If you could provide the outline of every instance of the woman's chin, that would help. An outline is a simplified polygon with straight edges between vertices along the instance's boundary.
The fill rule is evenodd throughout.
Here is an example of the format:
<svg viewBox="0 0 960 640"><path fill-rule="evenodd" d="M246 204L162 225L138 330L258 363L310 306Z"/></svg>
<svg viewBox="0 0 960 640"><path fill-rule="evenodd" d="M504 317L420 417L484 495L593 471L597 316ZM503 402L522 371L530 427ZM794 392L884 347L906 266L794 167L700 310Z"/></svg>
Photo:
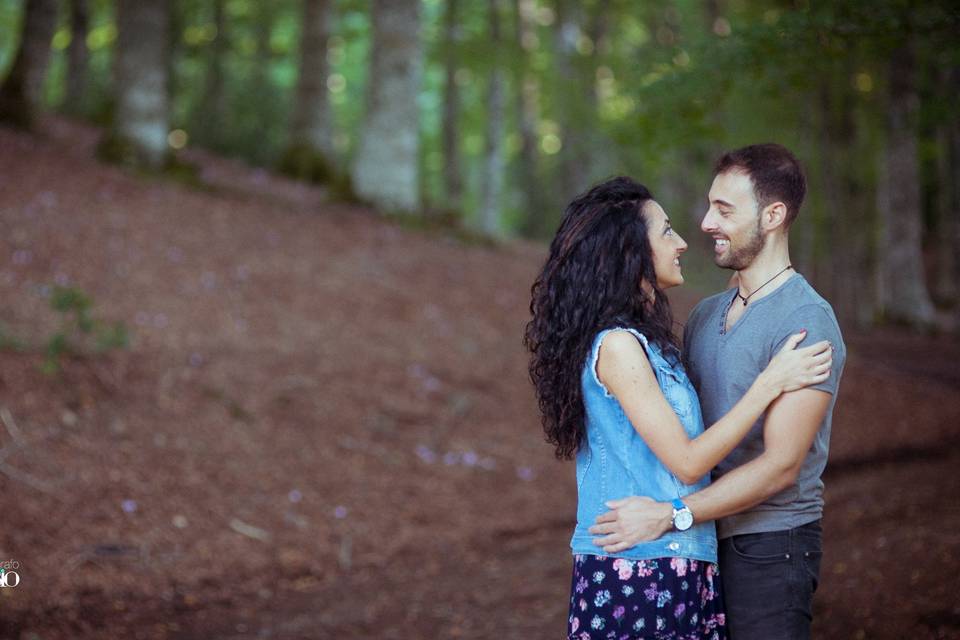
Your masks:
<svg viewBox="0 0 960 640"><path fill-rule="evenodd" d="M678 275L677 278L667 282L658 282L658 286L661 291L665 291L669 289L681 286L684 282L684 279L682 275Z"/></svg>

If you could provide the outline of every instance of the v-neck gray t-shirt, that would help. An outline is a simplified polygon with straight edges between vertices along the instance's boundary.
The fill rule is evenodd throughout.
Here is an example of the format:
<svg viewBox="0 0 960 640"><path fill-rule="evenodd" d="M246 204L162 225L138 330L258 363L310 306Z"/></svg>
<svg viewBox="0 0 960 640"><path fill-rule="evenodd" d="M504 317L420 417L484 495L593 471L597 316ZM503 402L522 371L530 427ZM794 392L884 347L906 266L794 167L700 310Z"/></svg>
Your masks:
<svg viewBox="0 0 960 640"><path fill-rule="evenodd" d="M831 377L826 381L811 388L831 393L831 402L799 473L796 483L747 511L718 520L718 535L721 539L736 535L789 529L820 519L823 508L823 485L821 477L827 461L833 409L846 356L846 350L836 318L831 307L800 274L795 273L782 285L766 296L749 304L743 314L727 332L724 327L728 310L737 292L733 288L705 299L691 312L684 333L684 350L687 372L698 392L705 424L712 425L727 413L745 393L790 335L806 328L807 336L799 346L811 345L821 340L830 340L834 347ZM713 471L714 482L729 471L758 457L764 450L762 415L741 442Z"/></svg>

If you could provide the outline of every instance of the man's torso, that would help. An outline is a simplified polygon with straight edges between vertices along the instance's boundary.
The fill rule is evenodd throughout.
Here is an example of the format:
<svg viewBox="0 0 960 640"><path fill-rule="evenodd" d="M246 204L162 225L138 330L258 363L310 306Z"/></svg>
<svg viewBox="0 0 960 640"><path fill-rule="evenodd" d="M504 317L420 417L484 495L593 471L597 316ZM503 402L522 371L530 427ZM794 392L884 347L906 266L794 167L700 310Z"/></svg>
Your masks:
<svg viewBox="0 0 960 640"><path fill-rule="evenodd" d="M808 333L801 347L826 339L834 344L833 366L830 379L812 388L832 394L833 399L803 464L796 483L747 511L721 520L718 524L719 537L793 528L821 518L823 504L821 475L827 459L833 407L846 354L839 328L831 308L798 273L770 294L742 309L742 315L726 329L727 313L736 291L731 289L706 299L700 303L691 315L684 336L687 371L699 394L705 425L712 425L730 410L745 393L789 335L806 328ZM714 479L754 459L764 451L762 416L743 440L714 470Z"/></svg>

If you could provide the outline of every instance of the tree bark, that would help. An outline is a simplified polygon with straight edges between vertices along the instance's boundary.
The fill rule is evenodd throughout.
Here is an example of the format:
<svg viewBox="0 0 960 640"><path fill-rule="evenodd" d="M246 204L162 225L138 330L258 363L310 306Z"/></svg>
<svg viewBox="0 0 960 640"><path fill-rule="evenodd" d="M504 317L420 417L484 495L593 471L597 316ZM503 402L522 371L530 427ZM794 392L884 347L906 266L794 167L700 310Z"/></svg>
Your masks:
<svg viewBox="0 0 960 640"><path fill-rule="evenodd" d="M289 143L282 163L285 171L300 178L322 183L331 181L334 176L331 111L329 104L327 44L330 32L331 4L328 0L303 0L302 32L300 46L300 67Z"/></svg>
<svg viewBox="0 0 960 640"><path fill-rule="evenodd" d="M955 114L947 116L947 121L937 126L937 172L938 176L937 221L937 274L935 290L938 299L948 304L956 303L958 298L958 278L960 267L957 255L960 250L960 122ZM939 84L945 95L945 104L955 104L960 98L960 67L943 66L941 71Z"/></svg>
<svg viewBox="0 0 960 640"><path fill-rule="evenodd" d="M101 151L108 159L150 170L162 170L168 159L169 102L167 92L168 73L167 54L170 6L168 0L119 0L117 18L119 33L115 72L115 92L116 110L110 134Z"/></svg>
<svg viewBox="0 0 960 640"><path fill-rule="evenodd" d="M58 4L56 0L27 0L26 4L20 43L12 68L0 89L0 119L16 126L27 129L32 128L41 107L43 86L49 62L51 50L51 41L56 27Z"/></svg>
<svg viewBox="0 0 960 640"><path fill-rule="evenodd" d="M445 71L442 136L444 161L443 178L446 208L452 211L460 213L463 205L463 182L461 160L459 119L460 115L460 93L456 81L456 74L459 60L458 51L460 29L459 20L459 0L447 0L444 22L444 43L443 56Z"/></svg>
<svg viewBox="0 0 960 640"><path fill-rule="evenodd" d="M495 236L502 234L502 224L500 212L500 205L505 167L503 139L505 112L504 87L504 74L501 51L500 0L489 0L488 11L489 39L494 51L493 62L494 66L489 79L487 99L486 132L483 185L480 212L481 229L487 234Z"/></svg>
<svg viewBox="0 0 960 640"><path fill-rule="evenodd" d="M206 75L205 98L201 120L202 124L201 139L214 149L222 149L223 133L227 124L225 119L227 114L225 86L225 62L228 46L225 15L225 0L213 0L215 35L210 51Z"/></svg>
<svg viewBox="0 0 960 640"><path fill-rule="evenodd" d="M583 8L570 0L555 0L556 24L554 38L557 78L556 86L559 103L561 149L560 161L561 185L559 190L562 201L566 201L584 189L590 181L587 172L591 166L584 133L586 123L584 115L593 101L589 96L593 86L585 87L581 76L577 48L577 43L582 32L581 15Z"/></svg>
<svg viewBox="0 0 960 640"><path fill-rule="evenodd" d="M70 0L71 38L67 53L67 70L66 93L64 105L66 112L79 115L85 114L87 110L88 65L89 53L86 40L89 29L89 11L88 0Z"/></svg>
<svg viewBox="0 0 960 640"><path fill-rule="evenodd" d="M922 220L919 165L915 121L919 100L915 85L915 65L913 48L908 43L893 52L889 66L889 84L886 120L886 149L881 158L880 178L878 184L878 204L881 221L880 264L880 304L885 319L904 323L919 328L930 327L934 321L934 309L926 286L921 247Z"/></svg>
<svg viewBox="0 0 960 640"><path fill-rule="evenodd" d="M859 166L855 160L859 133L855 116L853 97L848 88L857 61L846 58L822 74L819 90L819 162L813 167L818 173L823 197L826 233L818 240L824 244L821 270L826 276L816 279L842 323L864 327L872 321L874 312L868 266L869 254L865 230L871 227L864 205L867 194L857 173Z"/></svg>
<svg viewBox="0 0 960 640"><path fill-rule="evenodd" d="M417 102L422 72L422 44L420 36L420 0L373 0L373 42L368 83L365 120L353 168L353 185L357 196L384 210L407 213L415 213L420 207L419 179L419 111Z"/></svg>
<svg viewBox="0 0 960 640"><path fill-rule="evenodd" d="M538 87L536 79L529 71L530 62L525 39L535 36L535 30L525 9L526 0L514 0L514 45L516 52L515 59L512 65L516 116L520 139L520 146L518 158L520 183L519 188L523 197L523 212L520 229L523 235L534 237L546 237L552 230L553 218L542 189L539 171L539 161L537 127L538 115Z"/></svg>

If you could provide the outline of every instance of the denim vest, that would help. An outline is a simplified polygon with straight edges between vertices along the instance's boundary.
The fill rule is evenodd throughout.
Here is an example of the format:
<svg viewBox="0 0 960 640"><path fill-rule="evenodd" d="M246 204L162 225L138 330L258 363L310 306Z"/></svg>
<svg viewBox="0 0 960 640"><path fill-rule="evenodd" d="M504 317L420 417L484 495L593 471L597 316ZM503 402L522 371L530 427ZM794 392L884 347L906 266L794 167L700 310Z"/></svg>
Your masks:
<svg viewBox="0 0 960 640"><path fill-rule="evenodd" d="M596 536L587 531L599 515L607 511L606 501L632 496L646 496L666 503L693 493L709 485L709 473L692 485L685 485L660 461L633 427L616 398L609 393L596 375L596 365L601 342L608 333L620 328L601 331L595 338L581 376L581 383L586 415L586 438L576 455L576 473L578 492L577 524L571 542L572 553L640 559L667 557L681 557L717 562L717 545L714 522L697 523L685 532L672 530L655 541L640 543L619 553L609 554L591 542ZM693 439L705 430L697 394L681 364L670 364L657 346L636 330L628 329L644 346L662 392L678 416L689 437Z"/></svg>

